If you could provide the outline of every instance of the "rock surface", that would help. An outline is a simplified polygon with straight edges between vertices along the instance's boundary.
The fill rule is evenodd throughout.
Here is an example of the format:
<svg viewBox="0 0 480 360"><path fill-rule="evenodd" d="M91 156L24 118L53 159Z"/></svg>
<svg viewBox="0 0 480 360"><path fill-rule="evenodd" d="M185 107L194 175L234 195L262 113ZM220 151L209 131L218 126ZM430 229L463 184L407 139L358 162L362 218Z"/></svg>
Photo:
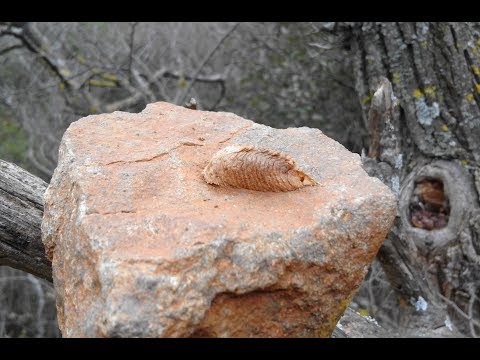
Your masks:
<svg viewBox="0 0 480 360"><path fill-rule="evenodd" d="M65 133L59 150L59 163L46 194L42 234L48 256L52 259L59 325L64 337L328 337L356 291L395 217L396 205L393 193L377 179L369 177L361 167L360 156L352 153L317 129L303 128L275 129L252 122L230 113L197 111L161 102L149 105L139 114L119 112L88 116L72 124ZM204 182L202 171L217 150L230 145L254 145L286 153L319 184L287 192L266 192L218 187Z"/></svg>

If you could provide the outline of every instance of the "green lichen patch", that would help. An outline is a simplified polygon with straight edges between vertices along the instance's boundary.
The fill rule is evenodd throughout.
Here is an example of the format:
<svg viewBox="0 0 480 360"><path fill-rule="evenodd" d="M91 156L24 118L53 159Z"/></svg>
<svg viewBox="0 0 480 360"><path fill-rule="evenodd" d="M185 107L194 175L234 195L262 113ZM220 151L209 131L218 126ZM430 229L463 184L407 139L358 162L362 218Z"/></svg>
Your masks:
<svg viewBox="0 0 480 360"><path fill-rule="evenodd" d="M423 91L426 96L430 98L435 98L436 96L436 87L434 86L428 86L424 88L424 91Z"/></svg>
<svg viewBox="0 0 480 360"><path fill-rule="evenodd" d="M363 308L359 308L357 311L360 315L365 317L370 315L367 309Z"/></svg>
<svg viewBox="0 0 480 360"><path fill-rule="evenodd" d="M88 84L92 86L101 87L115 87L117 86L116 82L112 81L106 81L108 80L103 81L99 80L93 80L93 79L88 81Z"/></svg>
<svg viewBox="0 0 480 360"><path fill-rule="evenodd" d="M440 115L440 110L438 102L433 102L431 106L424 100L426 99L422 97L415 100L415 105L416 115L419 123L425 126L429 126L432 125L434 119Z"/></svg>
<svg viewBox="0 0 480 360"><path fill-rule="evenodd" d="M374 92L370 90L368 94L363 96L361 100L362 104L368 105L369 104L370 104L373 98Z"/></svg>
<svg viewBox="0 0 480 360"><path fill-rule="evenodd" d="M424 96L421 90L419 89L415 89L412 94L414 98L415 97L417 99L423 98Z"/></svg>
<svg viewBox="0 0 480 360"><path fill-rule="evenodd" d="M400 82L400 76L398 72L394 72L392 76L392 83L396 84Z"/></svg>
<svg viewBox="0 0 480 360"><path fill-rule="evenodd" d="M480 76L480 68L479 70L478 66L474 65L472 65L472 69L473 73L477 76Z"/></svg>

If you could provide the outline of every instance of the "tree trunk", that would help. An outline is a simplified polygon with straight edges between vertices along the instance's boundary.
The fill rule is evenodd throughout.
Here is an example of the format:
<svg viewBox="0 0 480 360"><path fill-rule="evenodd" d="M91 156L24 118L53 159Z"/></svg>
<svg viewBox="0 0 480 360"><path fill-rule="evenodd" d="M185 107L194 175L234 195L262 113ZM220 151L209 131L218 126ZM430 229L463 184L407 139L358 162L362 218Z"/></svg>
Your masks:
<svg viewBox="0 0 480 360"><path fill-rule="evenodd" d="M424 308L420 296L429 304L427 321L445 322L447 313L456 326L467 335L475 336L480 330L480 216L479 200L480 180L480 25L465 23L356 23L347 27L354 63L354 76L363 111L365 124L370 134L370 146L368 157L364 157L365 168L390 186L398 197L398 213L396 222L379 253L379 258L391 283L405 301L417 303L417 307Z"/></svg>

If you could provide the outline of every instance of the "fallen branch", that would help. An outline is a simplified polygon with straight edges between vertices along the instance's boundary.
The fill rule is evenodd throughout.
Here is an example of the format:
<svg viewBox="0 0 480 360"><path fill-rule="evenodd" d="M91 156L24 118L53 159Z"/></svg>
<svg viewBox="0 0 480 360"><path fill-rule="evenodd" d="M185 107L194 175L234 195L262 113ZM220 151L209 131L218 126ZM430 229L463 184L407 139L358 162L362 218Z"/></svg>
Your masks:
<svg viewBox="0 0 480 360"><path fill-rule="evenodd" d="M47 186L44 181L13 164L0 160L0 265L5 265L25 271L52 282L52 274L51 263L46 257L43 244L41 240L41 225L43 213L43 202L42 198Z"/></svg>

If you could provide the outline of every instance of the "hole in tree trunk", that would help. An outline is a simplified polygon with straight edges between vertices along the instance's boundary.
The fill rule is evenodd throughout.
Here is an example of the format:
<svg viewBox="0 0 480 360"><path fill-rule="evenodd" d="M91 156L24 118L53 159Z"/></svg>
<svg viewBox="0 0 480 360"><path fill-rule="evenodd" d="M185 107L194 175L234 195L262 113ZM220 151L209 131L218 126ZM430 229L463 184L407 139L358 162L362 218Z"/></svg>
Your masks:
<svg viewBox="0 0 480 360"><path fill-rule="evenodd" d="M450 212L449 200L447 195L444 190L444 185L441 179L429 177L420 177L415 182L415 187L410 200L409 209L410 215L409 213L410 222L413 227L420 228L430 231L440 229L446 227L448 223Z"/></svg>

